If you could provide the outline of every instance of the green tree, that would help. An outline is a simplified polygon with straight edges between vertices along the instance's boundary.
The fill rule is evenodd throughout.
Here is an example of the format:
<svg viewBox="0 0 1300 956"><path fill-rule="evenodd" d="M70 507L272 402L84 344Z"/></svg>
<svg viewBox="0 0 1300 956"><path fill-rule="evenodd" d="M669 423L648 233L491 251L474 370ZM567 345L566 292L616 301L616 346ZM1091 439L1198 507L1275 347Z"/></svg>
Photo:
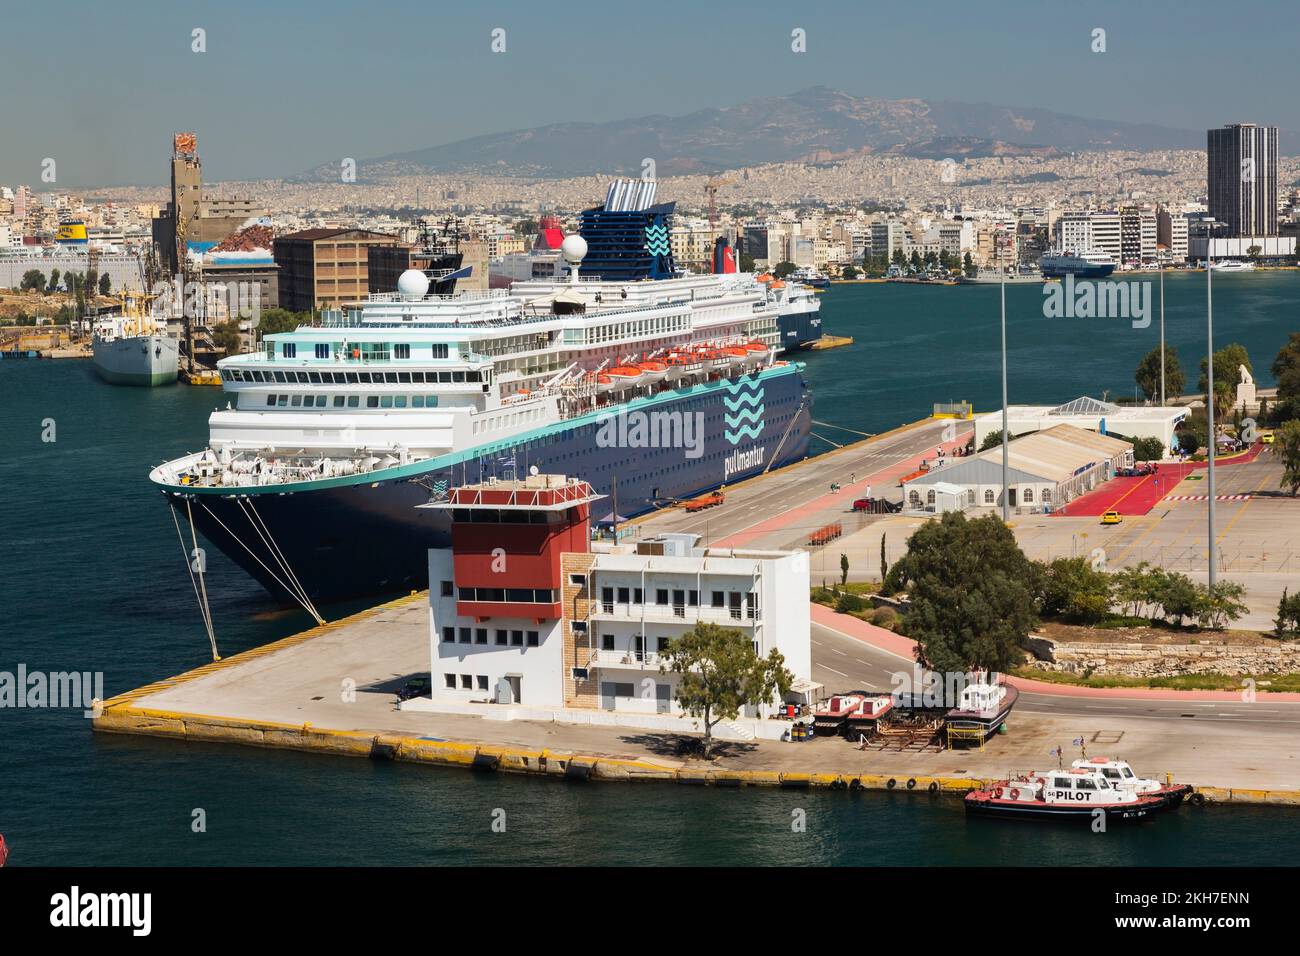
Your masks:
<svg viewBox="0 0 1300 956"><path fill-rule="evenodd" d="M841 585L843 586L847 584L847 578L850 566L847 554L841 553L840 557Z"/></svg>
<svg viewBox="0 0 1300 956"><path fill-rule="evenodd" d="M110 294L111 288L111 278L108 273L104 273L99 277L98 284L98 291L101 296L106 296Z"/></svg>
<svg viewBox="0 0 1300 956"><path fill-rule="evenodd" d="M1246 348L1238 343L1231 343L1214 352L1214 382L1216 415L1227 409L1235 400L1235 387L1239 380L1239 365L1254 373ZM1208 361L1203 359L1200 366L1201 370L1197 388L1202 393L1206 392L1208 381Z"/></svg>
<svg viewBox="0 0 1300 956"><path fill-rule="evenodd" d="M1012 531L994 515L969 520L962 512L949 512L938 521L927 522L909 538L907 554L891 567L888 578L894 590L908 589L911 603L903 622L905 634L917 641L917 661L935 671L953 673L979 668L1006 670L1022 658L1021 644L1036 622L1034 597L1030 587L1035 575L1034 567L1017 545Z"/></svg>
<svg viewBox="0 0 1300 956"><path fill-rule="evenodd" d="M211 336L214 346L222 352L224 356L236 354L242 350L242 337L240 333L238 320L230 320L215 327L212 331Z"/></svg>
<svg viewBox="0 0 1300 956"><path fill-rule="evenodd" d="M1099 622L1110 612L1112 580L1106 572L1095 568L1085 558L1059 558L1044 566L1038 578L1040 591L1039 602L1041 613L1046 616L1058 616L1088 624Z"/></svg>
<svg viewBox="0 0 1300 956"><path fill-rule="evenodd" d="M1182 573L1158 569L1153 574L1153 584L1152 591L1161 612L1163 619L1181 626L1187 619L1197 619L1203 610L1202 596L1195 582Z"/></svg>
<svg viewBox="0 0 1300 956"><path fill-rule="evenodd" d="M1228 624L1236 621L1249 610L1242 600L1246 592L1245 587L1237 582L1222 580L1215 583L1213 590L1203 585L1198 586L1198 595L1201 601L1197 616L1199 625L1216 630L1222 629Z"/></svg>
<svg viewBox="0 0 1300 956"><path fill-rule="evenodd" d="M739 272L752 273L755 271L755 261L753 256L747 253L740 253L738 268Z"/></svg>
<svg viewBox="0 0 1300 956"><path fill-rule="evenodd" d="M21 291L40 291L44 289L46 285L46 279L44 273L38 269L30 269L25 271L22 277L20 287Z"/></svg>
<svg viewBox="0 0 1300 956"><path fill-rule="evenodd" d="M1290 494L1294 497L1300 489L1300 420L1292 419L1282 424L1274 433L1273 454L1282 460L1283 472L1280 483L1281 487L1289 490Z"/></svg>
<svg viewBox="0 0 1300 956"><path fill-rule="evenodd" d="M1001 446L1004 432L1000 429L995 432L991 432L987 434L982 442L979 450L982 451ZM1015 436L1011 436L1013 441Z"/></svg>
<svg viewBox="0 0 1300 956"><path fill-rule="evenodd" d="M311 322L311 314L306 312L293 312L279 308L271 308L262 313L257 327L259 334L264 335L292 331L301 325Z"/></svg>
<svg viewBox="0 0 1300 956"><path fill-rule="evenodd" d="M772 271L773 275L780 279L786 279L798 269L792 262L786 261L781 261Z"/></svg>
<svg viewBox="0 0 1300 956"><path fill-rule="evenodd" d="M1278 607L1277 615L1275 619L1275 634L1281 640L1287 640L1295 637L1300 631L1300 594L1293 596L1288 596L1288 589L1284 588Z"/></svg>
<svg viewBox="0 0 1300 956"><path fill-rule="evenodd" d="M1158 604L1159 596L1156 590L1158 579L1147 562L1143 561L1137 565L1122 568L1112 574L1112 599L1127 617L1151 617Z"/></svg>
<svg viewBox="0 0 1300 956"><path fill-rule="evenodd" d="M1278 353L1271 366L1271 373L1277 385L1277 413L1285 417L1300 417L1300 332L1292 332Z"/></svg>
<svg viewBox="0 0 1300 956"><path fill-rule="evenodd" d="M751 640L739 630L710 623L699 623L669 643L661 673L678 673L677 701L688 714L702 718L704 723L704 757L709 757L712 744L712 731L717 722L736 718L743 707L765 704L789 692L794 677L784 665L784 657L775 648L764 658L758 657Z"/></svg>
<svg viewBox="0 0 1300 956"><path fill-rule="evenodd" d="M978 269L974 263L970 252L969 251L964 254L963 261L963 271L967 277L973 277L977 275Z"/></svg>
<svg viewBox="0 0 1300 956"><path fill-rule="evenodd" d="M852 265L845 265L840 272L840 278L846 280L854 280L858 278L859 272L857 268Z"/></svg>
<svg viewBox="0 0 1300 956"><path fill-rule="evenodd" d="M1160 366L1160 347L1158 346L1148 353L1139 364L1135 373L1135 380L1148 400L1158 400L1160 396L1161 371ZM1165 345L1165 389L1166 399L1181 395L1185 385L1185 377L1177 356L1176 347Z"/></svg>
<svg viewBox="0 0 1300 956"><path fill-rule="evenodd" d="M889 567L887 559L886 544L886 534L882 532L880 548L880 570L882 583L887 580Z"/></svg>
<svg viewBox="0 0 1300 956"><path fill-rule="evenodd" d="M1151 436L1133 438L1134 456L1136 461L1158 461L1164 456L1164 446L1158 438Z"/></svg>
<svg viewBox="0 0 1300 956"><path fill-rule="evenodd" d="M47 293L52 294L58 290L61 275L59 269L55 268L51 271L46 290Z"/></svg>

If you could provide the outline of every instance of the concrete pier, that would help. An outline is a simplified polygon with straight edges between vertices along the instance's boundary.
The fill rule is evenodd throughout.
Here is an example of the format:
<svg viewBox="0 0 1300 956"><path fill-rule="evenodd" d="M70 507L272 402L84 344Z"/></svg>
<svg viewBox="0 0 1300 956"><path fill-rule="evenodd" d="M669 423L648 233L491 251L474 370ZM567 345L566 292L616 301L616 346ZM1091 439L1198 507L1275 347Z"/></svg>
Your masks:
<svg viewBox="0 0 1300 956"><path fill-rule="evenodd" d="M1300 805L1300 700L1263 693L1252 703L1170 692L1158 697L1123 691L1081 696L1067 688L1025 688L1006 734L993 736L982 750L911 752L863 751L836 737L797 743L762 741L721 743L717 758L707 763L680 756L678 733L547 720L515 720L399 709L395 693L412 677L428 677L430 661L428 597L421 592L112 698L93 722L95 731L230 743L490 770L600 779L673 781L692 784L891 789L957 794L1013 772L1053 768L1052 749L1082 736L1091 756L1112 755L1128 760L1144 775L1191 783L1210 802ZM696 530L714 544L801 547L809 531L831 520L866 526L879 518L846 514L855 496L882 496L941 444L948 448L967 441L969 422L927 420L728 488L726 504L694 515L673 508L636 522L638 534ZM822 608L813 617L813 677L835 690L866 686L888 691L890 674L912 666L905 640Z"/></svg>

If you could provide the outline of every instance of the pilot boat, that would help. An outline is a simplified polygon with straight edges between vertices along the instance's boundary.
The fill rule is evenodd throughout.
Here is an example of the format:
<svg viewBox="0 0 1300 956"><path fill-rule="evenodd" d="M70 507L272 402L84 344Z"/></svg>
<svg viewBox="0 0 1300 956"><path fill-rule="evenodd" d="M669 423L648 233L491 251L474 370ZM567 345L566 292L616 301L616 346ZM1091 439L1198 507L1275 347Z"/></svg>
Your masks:
<svg viewBox="0 0 1300 956"><path fill-rule="evenodd" d="M1047 771L1035 771L999 782L988 788L969 792L964 800L967 813L1010 818L1090 820L1102 815L1109 821L1127 822L1140 820L1177 804L1163 791L1139 793L1134 789L1119 789L1098 769L1084 767Z"/></svg>
<svg viewBox="0 0 1300 956"><path fill-rule="evenodd" d="M1095 769L1100 771L1116 789L1131 790L1140 795L1161 794L1169 805L1177 806L1193 791L1190 785L1161 784L1158 780L1138 777L1130 765L1125 761L1113 758L1098 756L1099 757L1077 759L1072 764L1072 769Z"/></svg>

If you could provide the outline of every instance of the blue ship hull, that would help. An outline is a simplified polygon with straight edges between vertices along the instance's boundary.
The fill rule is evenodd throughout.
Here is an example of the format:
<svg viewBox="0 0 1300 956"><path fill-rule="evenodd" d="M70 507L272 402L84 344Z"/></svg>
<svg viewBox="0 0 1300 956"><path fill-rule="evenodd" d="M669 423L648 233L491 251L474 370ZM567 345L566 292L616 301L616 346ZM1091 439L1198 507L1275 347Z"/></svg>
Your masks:
<svg viewBox="0 0 1300 956"><path fill-rule="evenodd" d="M778 328L780 335L781 349L786 353L806 348L822 336L820 311L811 311L782 314L778 316Z"/></svg>
<svg viewBox="0 0 1300 956"><path fill-rule="evenodd" d="M789 365L658 395L618 406L621 414L591 413L501 442L364 476L258 488L235 494L224 488L164 486L163 492L184 523L191 514L200 533L281 600L289 600L283 571L252 523L259 519L312 600L321 603L427 587L427 549L448 546L448 512L418 507L448 488L486 478L524 476L533 465L540 471L584 478L608 498L593 505L594 520L613 512L613 485L616 478L618 515L629 517L805 458L811 423L811 400L800 364ZM636 416L666 413L700 414L700 440L689 447L648 447L635 430Z"/></svg>
<svg viewBox="0 0 1300 956"><path fill-rule="evenodd" d="M1043 266L1041 270L1042 274L1045 278L1063 278L1067 275L1073 274L1076 279L1091 279L1107 277L1113 273L1115 266L1110 264L1096 266L1072 268Z"/></svg>

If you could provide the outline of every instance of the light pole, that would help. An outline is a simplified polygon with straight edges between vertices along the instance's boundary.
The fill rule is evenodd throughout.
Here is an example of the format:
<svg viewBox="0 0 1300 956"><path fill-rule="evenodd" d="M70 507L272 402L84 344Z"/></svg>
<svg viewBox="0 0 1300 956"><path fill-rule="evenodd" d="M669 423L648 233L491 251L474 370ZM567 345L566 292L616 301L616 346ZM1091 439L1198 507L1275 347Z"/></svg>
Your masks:
<svg viewBox="0 0 1300 956"><path fill-rule="evenodd" d="M1165 337L1164 292L1163 274L1165 264L1162 259L1159 263L1160 320L1160 405L1163 409L1166 405L1166 370Z"/></svg>
<svg viewBox="0 0 1300 956"><path fill-rule="evenodd" d="M1005 268L1003 264L1003 253L1005 246L1003 231L999 229L995 233L995 240L998 244L998 257L1000 277L1001 319L1001 376L1002 398L1002 515L1004 523L1009 522L1009 458L1007 360L1006 312L1005 287Z"/></svg>
<svg viewBox="0 0 1300 956"><path fill-rule="evenodd" d="M1202 220L1206 227L1207 319L1207 391L1206 395L1207 415L1207 487L1208 507L1207 512L1208 558L1207 577L1209 590L1212 597L1216 582L1215 487L1215 461L1216 445L1214 407L1214 388L1213 355L1214 350L1212 304L1212 229L1215 219L1211 217Z"/></svg>

